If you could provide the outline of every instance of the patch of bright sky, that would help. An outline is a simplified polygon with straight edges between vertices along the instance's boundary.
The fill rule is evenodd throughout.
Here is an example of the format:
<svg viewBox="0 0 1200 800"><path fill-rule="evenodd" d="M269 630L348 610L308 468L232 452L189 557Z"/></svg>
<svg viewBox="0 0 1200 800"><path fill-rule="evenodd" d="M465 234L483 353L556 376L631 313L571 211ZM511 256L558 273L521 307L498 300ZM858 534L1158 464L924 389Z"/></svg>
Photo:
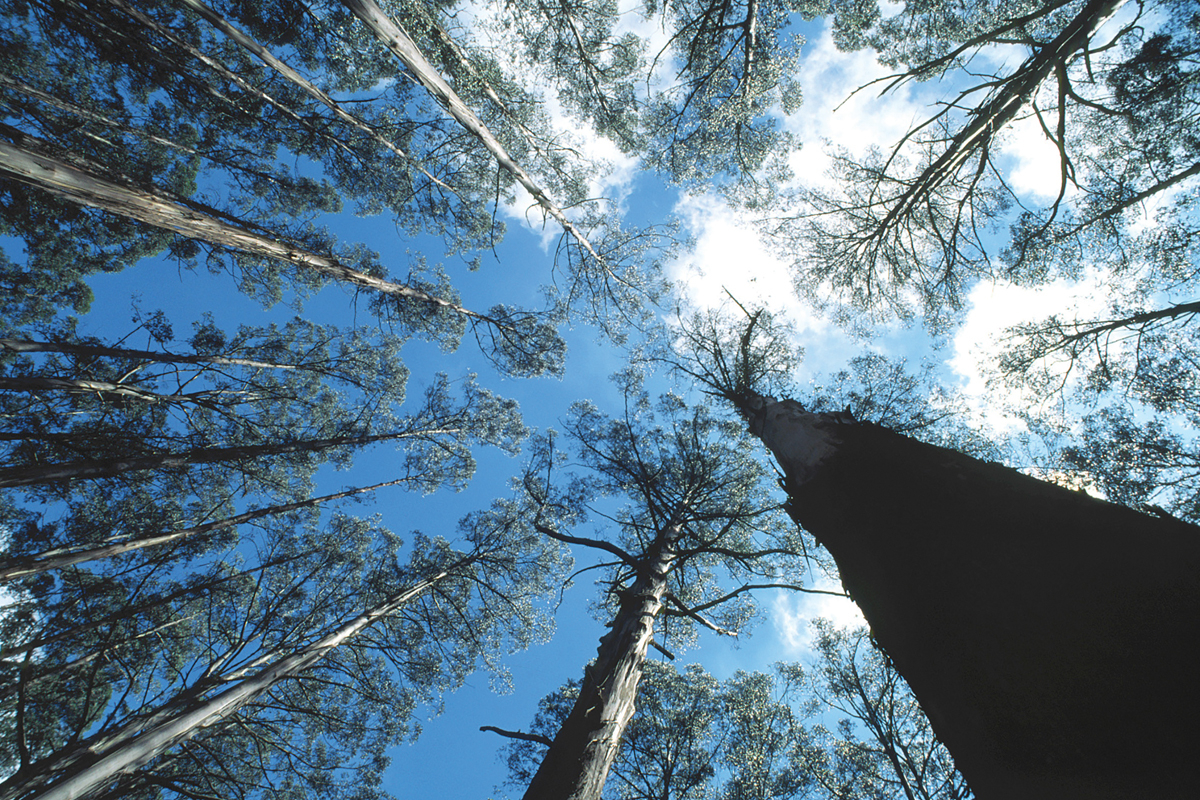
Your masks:
<svg viewBox="0 0 1200 800"><path fill-rule="evenodd" d="M1021 423L1004 409L1012 407L1035 409L1042 400L1028 391L1016 391L989 381L988 377L1007 345L1006 329L1017 324L1045 319L1055 314L1067 320L1076 317L1095 317L1103 313L1107 305L1104 276L1090 269L1080 280L1058 280L1036 287L1023 287L1004 282L979 283L968 293L966 314L953 342L953 354L948 363L955 373L963 378L962 388L972 410L980 421L997 431L1010 432L1021 428Z"/></svg>

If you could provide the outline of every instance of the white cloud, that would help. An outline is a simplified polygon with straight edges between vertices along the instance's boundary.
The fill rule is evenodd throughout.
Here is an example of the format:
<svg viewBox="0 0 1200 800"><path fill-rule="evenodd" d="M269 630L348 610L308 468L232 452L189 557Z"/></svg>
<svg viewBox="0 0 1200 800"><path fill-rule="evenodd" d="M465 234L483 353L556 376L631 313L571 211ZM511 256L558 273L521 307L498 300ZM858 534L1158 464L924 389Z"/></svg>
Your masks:
<svg viewBox="0 0 1200 800"><path fill-rule="evenodd" d="M1061 168L1060 151L1046 134L1036 116L1031 112L1009 124L1001 140L998 151L1007 169L1005 173L1006 180L1017 194L1035 199L1040 202L1051 202L1058 196L1061 186ZM1043 120L1052 131L1057 123L1057 112L1043 110ZM1072 196L1078 190L1068 181L1066 197Z"/></svg>
<svg viewBox="0 0 1200 800"><path fill-rule="evenodd" d="M817 334L834 334L831 323L800 298L792 282L788 265L764 243L751 219L738 213L716 195L685 195L673 209L695 240L695 247L667 265L668 276L680 286L680 292L694 308L714 309L728 302L727 290L744 305L766 305L771 311L788 319L802 338Z"/></svg>
<svg viewBox="0 0 1200 800"><path fill-rule="evenodd" d="M826 595L805 594L793 592L779 592L771 602L770 615L775 632L786 656L793 658L813 653L815 640L812 622L818 618L826 618L839 628L855 627L867 624L858 606L849 599ZM818 584L817 588L835 591L839 589L831 580Z"/></svg>
<svg viewBox="0 0 1200 800"><path fill-rule="evenodd" d="M1035 407L1039 398L999 389L987 381L1006 345L1005 330L1016 324L1044 319L1054 315L1067 320L1075 316L1094 317L1104 313L1110 288L1102 273L1090 271L1079 281L1059 280L1035 287L1019 287L1006 282L980 282L969 293L963 322L953 338L953 355L947 363L964 382L963 389L973 409L984 422L999 430L1012 430L1017 422L1000 410L1006 406Z"/></svg>
<svg viewBox="0 0 1200 800"><path fill-rule="evenodd" d="M855 89L892 74L892 70L880 64L869 51L841 52L834 45L829 24L824 23L819 36L805 48L800 66L805 102L796 112L786 118L785 127L803 142L803 149L791 157L791 164L798 182L809 185L825 181L830 161L824 150L827 145L844 148L855 154L863 154L871 146L885 147L899 140L915 122L929 115L928 100L919 98L924 88L909 82L880 97L879 93L887 83L880 82L851 96Z"/></svg>

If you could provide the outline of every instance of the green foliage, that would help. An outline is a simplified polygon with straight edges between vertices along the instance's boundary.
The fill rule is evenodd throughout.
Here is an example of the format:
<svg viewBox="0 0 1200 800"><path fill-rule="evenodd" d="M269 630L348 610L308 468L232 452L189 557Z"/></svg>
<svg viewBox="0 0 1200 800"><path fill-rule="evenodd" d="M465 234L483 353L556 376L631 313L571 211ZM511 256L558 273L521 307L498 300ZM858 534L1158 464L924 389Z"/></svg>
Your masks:
<svg viewBox="0 0 1200 800"><path fill-rule="evenodd" d="M668 662L647 661L639 693L639 711L629 726L603 795L606 800L835 800L889 800L909 797L924 800L964 800L971 795L907 688L863 630L844 630L818 619L815 660L811 666L779 662L771 673L740 671L720 682L695 663L680 669ZM542 700L528 731L535 736L552 736L565 719L579 689L572 680ZM545 745L527 738L511 740L505 748L511 786L526 786Z"/></svg>

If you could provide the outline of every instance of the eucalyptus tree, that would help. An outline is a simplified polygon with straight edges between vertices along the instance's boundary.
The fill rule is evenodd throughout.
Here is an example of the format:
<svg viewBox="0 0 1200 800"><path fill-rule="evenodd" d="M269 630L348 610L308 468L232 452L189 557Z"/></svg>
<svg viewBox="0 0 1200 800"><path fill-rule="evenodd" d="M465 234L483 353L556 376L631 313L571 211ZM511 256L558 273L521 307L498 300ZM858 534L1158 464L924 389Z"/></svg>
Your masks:
<svg viewBox="0 0 1200 800"><path fill-rule="evenodd" d="M666 0L645 5L648 18L659 16L669 35L667 46L653 57L653 63L672 61L679 65L667 87L646 100L645 122L648 163L683 183L706 185L725 182L764 181L770 184L788 175L787 157L798 147L782 129L776 113L790 114L799 108L802 97L799 74L799 51L804 39L787 30L801 17L810 20L824 11L826 3L726 0L711 2L689 0Z"/></svg>
<svg viewBox="0 0 1200 800"><path fill-rule="evenodd" d="M815 295L829 292L851 308L892 311L907 316L917 307L932 320L944 322L963 300L963 289L978 275L992 275L997 247L992 232L1008 223L1003 217L1017 205L1022 212L1005 274L1016 279L1041 280L1035 265L1018 263L1070 235L1065 230L1098 225L1130 208L1132 196L1164 193L1185 178L1194 158L1171 170L1156 171L1146 153L1171 144L1174 136L1152 121L1161 113L1149 96L1117 98L1110 88L1125 75L1144 72L1138 65L1155 26L1187 29L1190 12L1174 2L1127 5L1119 0L1084 2L991 3L912 5L886 19L877 12L845 15L842 36L844 46L870 46L900 72L885 79L885 92L909 80L939 79L956 88L956 93L891 147L863 158L844 152L835 156L836 189L802 189L795 215L780 215L772 224L785 241L804 241L811 257L796 265ZM1005 130L1023 118L1033 118L1059 154L1057 197L1044 209L1029 209L1009 181L1000 157ZM994 45L1019 46L1030 54L1017 68L977 76L978 66ZM1120 168L1122 150L1133 156L1129 169ZM1120 137L1095 133L1115 127L1126 131Z"/></svg>
<svg viewBox="0 0 1200 800"><path fill-rule="evenodd" d="M682 368L739 412L782 469L791 515L834 556L844 586L863 611L878 642L914 692L967 780L977 792L1121 797L1153 787L1154 794L1183 798L1190 790L1180 766L1188 761L1178 742L1185 739L1200 698L1188 674L1190 643L1178 633L1197 624L1194 573L1200 554L1196 526L1116 505L948 449L916 441L845 413L811 412L796 401L763 394L780 361L781 331L760 311L743 322L716 323L684 333L693 355L680 358ZM1171 696L1172 703L1150 703L1136 697Z"/></svg>
<svg viewBox="0 0 1200 800"><path fill-rule="evenodd" d="M0 787L3 797L80 797L115 791L125 796L194 795L282 797L301 792L325 795L351 789L372 796L380 793L378 775L387 764L385 749L416 730L415 709L460 684L479 664L496 669L498 655L538 640L548 628L537 601L562 580L562 549L535 532L520 495L463 518L455 544L415 533L409 549L375 521L335 515L321 525L314 513L272 518L255 552L265 563L251 570L236 571L229 558L216 562L217 572L231 572L228 591L197 596L182 608L164 599L144 608L128 608L121 617L134 627L147 611L190 610L177 640L142 648L140 661L133 658L134 638L112 643L102 657L50 665L91 642L78 636L21 668L6 744L12 774ZM68 729L30 731L29 719L51 720L69 698L67 682L81 675L106 694Z"/></svg>
<svg viewBox="0 0 1200 800"><path fill-rule="evenodd" d="M593 506L608 519L613 532L590 537L569 533L538 520L536 527L550 538L594 549L606 560L604 611L611 618L610 631L601 638L596 659L585 669L579 694L528 785L525 797L598 797L636 707L638 682L650 648L691 644L701 626L721 635L736 636L754 616L753 591L778 588L806 591L796 575L805 565L805 544L771 497L765 469L747 451L745 436L736 425L716 419L702 407L689 408L678 396L664 395L656 405L627 381L626 409L621 417L609 417L591 403L577 403L564 427L573 440L578 463L589 470L562 489L553 491L551 472L536 478L530 491L541 496L547 509L579 506L593 491L623 499L627 504L614 512Z"/></svg>
<svg viewBox="0 0 1200 800"><path fill-rule="evenodd" d="M808 797L809 780L804 772L810 737L803 723L803 672L799 667L779 665L778 675L739 672L725 681L719 681L695 663L678 670L667 661L647 660L639 693L639 711L629 725L602 796L622 800L697 800ZM579 692L579 681L572 680L542 700L528 732L506 746L510 785L521 786L527 784L554 732L563 724Z"/></svg>
<svg viewBox="0 0 1200 800"><path fill-rule="evenodd" d="M663 289L655 266L643 264L635 258L651 233L626 234L612 214L594 206L577 222L564 212L565 202L552 196L549 189L533 175L532 167L512 153L512 142L546 159L544 149L538 145L539 134L529 129L526 119L517 119L506 102L460 52L435 19L402 20L393 16L373 0L341 0L403 66L411 77L427 91L457 123L482 144L508 179L525 190L546 217L552 218L564 233L559 261L565 264L569 286L563 293L569 305L581 300L590 319L619 338L622 324L642 318L638 309L646 299L655 300ZM416 23L443 35L442 49L458 56L460 77L453 85L437 68L405 27ZM493 107L514 131L503 141L458 90L460 85L482 91ZM565 177L561 182L579 204L586 196L586 187L578 174Z"/></svg>
<svg viewBox="0 0 1200 800"><path fill-rule="evenodd" d="M404 230L441 233L454 253L494 244L499 233L488 207L492 192L490 168L459 145L484 149L472 136L443 135L423 117L433 100L407 92L399 81L392 100L361 105L357 116L208 6L209 21L200 21L172 6L135 7L120 0L100 3L35 3L6 17L12 64L0 87L9 101L2 171L12 198L5 231L26 241L26 265L5 262L17 302L10 310L19 324L48 320L54 307L35 295L44 269L56 273L60 287L48 295L84 311L91 294L81 280L92 271L117 269L163 250L187 265L234 271L243 290L271 304L290 290L306 294L328 281L348 282L353 291L380 292L372 307L390 322L452 346L469 326L486 353L501 369L520 375L561 372L564 349L554 308L538 313L495 303L487 312L465 309L442 274L389 281L377 255L360 245L341 246L310 218L341 209L343 198L356 198L363 214L390 209ZM317 16L293 40L290 55L325 74L322 81L331 91L360 92L397 75L367 47L364 55L344 46L346 13ZM318 178L304 177L279 165L290 154L317 164ZM127 87L111 104L79 105L78 96L106 97L114 86ZM28 211L47 200L40 192L52 194L53 221ZM158 118L173 116L187 121L182 130L164 129ZM87 259L75 258L78 241L92 242ZM225 183L224 192L197 192L216 181ZM426 148L436 154L437 165L422 166ZM128 218L132 224L113 224L109 213ZM77 86L62 80L61 74L77 75ZM417 155L404 151L416 136ZM395 120L401 107L411 119ZM91 92L94 82L110 84Z"/></svg>
<svg viewBox="0 0 1200 800"><path fill-rule="evenodd" d="M823 11L823 4L768 2L651 2L627 11L610 2L512 3L506 9L505 32L520 44L523 57L555 88L558 98L573 115L591 122L599 134L609 137L623 152L636 156L675 181L692 186L776 180L786 173L786 156L795 148L774 117L776 105L789 112L799 105L801 95L796 70L801 38L787 31L798 15L810 19ZM653 45L644 31L654 25L667 33L664 45ZM638 14L640 25L618 24L621 14Z"/></svg>
<svg viewBox="0 0 1200 800"><path fill-rule="evenodd" d="M696 663L678 670L670 662L647 661L638 714L631 722L602 796L618 800L960 800L972 796L943 746L936 739L915 698L882 653L873 646L865 629L840 629L825 620L815 620L817 634L811 666L780 662L770 672L738 672L720 682ZM580 688L574 679L543 699L528 731L506 745L510 785L526 784L554 731L563 723Z"/></svg>

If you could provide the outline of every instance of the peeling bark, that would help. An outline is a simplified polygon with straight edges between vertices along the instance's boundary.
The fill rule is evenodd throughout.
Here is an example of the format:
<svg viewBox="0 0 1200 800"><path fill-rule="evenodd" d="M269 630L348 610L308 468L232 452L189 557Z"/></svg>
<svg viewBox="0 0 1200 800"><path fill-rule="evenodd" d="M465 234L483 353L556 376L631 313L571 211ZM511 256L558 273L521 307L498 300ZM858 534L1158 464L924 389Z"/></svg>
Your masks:
<svg viewBox="0 0 1200 800"><path fill-rule="evenodd" d="M804 411L796 404L754 396L745 408L753 429L774 452L784 472L793 516L835 556L844 585L871 624L873 635L911 687L979 799L1194 797L1196 720L1200 718L1200 685L1194 674L1194 641L1200 630L1200 528L1171 519L1156 518L1035 479L1005 467L911 440L882 427Z"/></svg>
<svg viewBox="0 0 1200 800"><path fill-rule="evenodd" d="M683 532L680 525L670 525L661 533L643 562L639 576L623 597L611 630L601 639L596 660L586 668L579 696L568 717L554 738L524 796L524 800L598 800L627 726L634 713L638 685L648 649L652 643L655 619L662 609L668 576L677 552L677 543Z"/></svg>
<svg viewBox="0 0 1200 800"><path fill-rule="evenodd" d="M44 152L44 142L24 135L20 145L0 140L0 174L80 204L96 208L195 239L242 252L292 264L371 291L427 302L469 317L487 320L484 316L410 286L382 279L349 267L332 257L308 251L295 243L271 237L231 223L181 203L179 198L173 198L146 188L123 185L106 176L96 174L80 166L67 163Z"/></svg>

